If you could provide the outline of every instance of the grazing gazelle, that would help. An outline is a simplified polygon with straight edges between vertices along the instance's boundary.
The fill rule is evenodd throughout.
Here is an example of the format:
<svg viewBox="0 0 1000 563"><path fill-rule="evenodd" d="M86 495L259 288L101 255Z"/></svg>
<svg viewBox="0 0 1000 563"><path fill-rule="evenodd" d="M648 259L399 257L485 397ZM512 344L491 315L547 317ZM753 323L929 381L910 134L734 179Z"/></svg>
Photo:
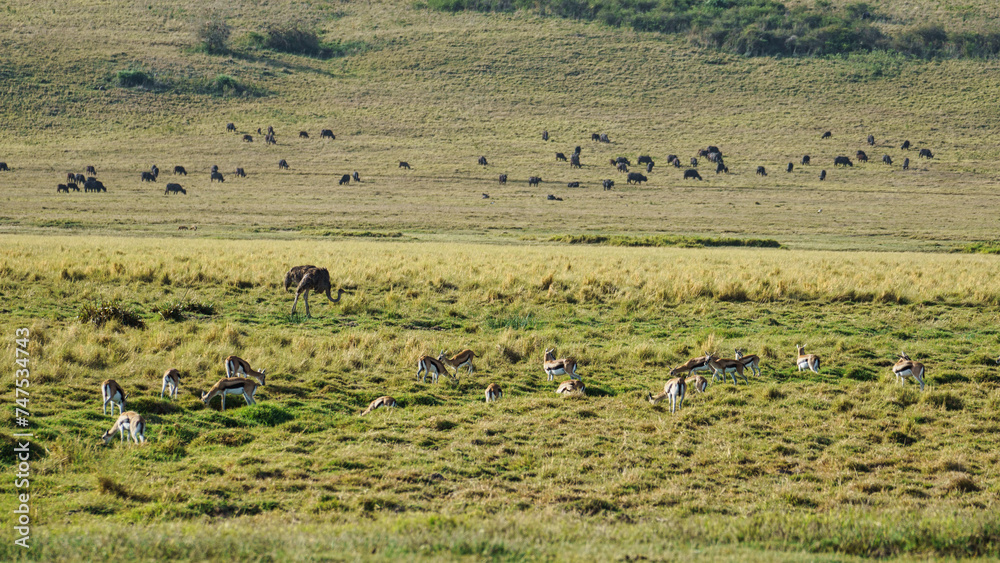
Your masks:
<svg viewBox="0 0 1000 563"><path fill-rule="evenodd" d="M738 384L737 375L743 378L746 384L748 381L744 373L744 365L740 361L732 359L722 359L710 354L709 359L709 365L713 370L713 382L720 373L724 382L726 374L731 373L734 384Z"/></svg>
<svg viewBox="0 0 1000 563"><path fill-rule="evenodd" d="M127 430L130 436L137 444L145 441L144 433L146 429L146 423L142 416L134 411L130 411L126 413L122 413L112 427L106 432L101 437L107 445L113 439L113 435L117 430L123 443L125 440L125 431Z"/></svg>
<svg viewBox="0 0 1000 563"><path fill-rule="evenodd" d="M467 349L460 352L449 359L443 349L438 358L438 360L456 369L456 377L458 371L461 367L466 366L470 375L474 370L473 361L475 357L475 353L471 350Z"/></svg>
<svg viewBox="0 0 1000 563"><path fill-rule="evenodd" d="M502 388L496 383L492 383L486 388L485 393L485 400L487 403L494 402L503 396Z"/></svg>
<svg viewBox="0 0 1000 563"><path fill-rule="evenodd" d="M202 393L201 397L206 407L215 396L221 395L222 412L225 410L225 399L226 395L242 395L245 399L248 405L255 405L254 395L258 386L256 382L248 378L233 377L220 379L207 393Z"/></svg>
<svg viewBox="0 0 1000 563"><path fill-rule="evenodd" d="M902 351L899 356L899 360L891 369L901 385L905 383L905 378L912 376L919 383L921 390L924 390L924 381L923 377L925 371L923 363L913 361Z"/></svg>
<svg viewBox="0 0 1000 563"><path fill-rule="evenodd" d="M704 356L690 359L684 364L673 369L668 373L673 377L675 377L685 373L694 374L701 372L714 371L709 367L708 362L709 354L706 352Z"/></svg>
<svg viewBox="0 0 1000 563"><path fill-rule="evenodd" d="M420 357L418 361L418 371L416 375L423 383L427 375L432 376L432 383L437 383L439 375L443 374L449 377L453 377L441 361L431 356L424 355Z"/></svg>
<svg viewBox="0 0 1000 563"><path fill-rule="evenodd" d="M101 388L103 403L103 411L106 415L108 403L111 403L112 416L114 413L114 405L118 404L120 415L123 411L123 408L126 404L127 395L119 384L114 379L108 379L101 383Z"/></svg>
<svg viewBox="0 0 1000 563"><path fill-rule="evenodd" d="M744 368L750 368L753 375L758 376L760 375L759 364L759 357L756 355L743 355L746 353L741 349L735 349L735 359L741 362L744 366Z"/></svg>
<svg viewBox="0 0 1000 563"><path fill-rule="evenodd" d="M805 354L804 347L800 345L797 345L798 356L796 361L799 371L803 371L804 369L808 369L818 374L820 367L820 357L814 354Z"/></svg>
<svg viewBox="0 0 1000 563"><path fill-rule="evenodd" d="M554 353L554 349L546 349L544 356L543 367L548 376L548 381L553 381L555 375L568 375L575 380L579 380L580 376L576 374L577 363L574 358L568 358L556 359Z"/></svg>
<svg viewBox="0 0 1000 563"><path fill-rule="evenodd" d="M678 377L668 381L665 385L663 393L654 396L650 393L647 393L647 399L651 404L655 405L666 398L670 398L671 409L671 413L682 407L684 396L686 392L687 384L684 377Z"/></svg>
<svg viewBox="0 0 1000 563"><path fill-rule="evenodd" d="M571 379L563 382L558 387L556 392L559 394L570 394L578 392L583 395L585 395L585 384L580 380Z"/></svg>
<svg viewBox="0 0 1000 563"><path fill-rule="evenodd" d="M372 401L369 405L359 416L363 416L378 408L387 407L397 407L397 402L392 396L383 396Z"/></svg>
<svg viewBox="0 0 1000 563"><path fill-rule="evenodd" d="M699 392L705 392L708 383L707 379L700 375L695 375L694 377L686 378L684 383L688 386L693 387L693 389Z"/></svg>
<svg viewBox="0 0 1000 563"><path fill-rule="evenodd" d="M224 364L227 378L238 377L241 373L247 377L253 377L261 385L265 385L265 370L255 371L248 362L236 356L231 355L226 358Z"/></svg>
<svg viewBox="0 0 1000 563"><path fill-rule="evenodd" d="M180 372L176 369L168 369L163 376L163 385L161 389L161 400L164 396L164 392L168 390L167 395L176 400L179 384Z"/></svg>

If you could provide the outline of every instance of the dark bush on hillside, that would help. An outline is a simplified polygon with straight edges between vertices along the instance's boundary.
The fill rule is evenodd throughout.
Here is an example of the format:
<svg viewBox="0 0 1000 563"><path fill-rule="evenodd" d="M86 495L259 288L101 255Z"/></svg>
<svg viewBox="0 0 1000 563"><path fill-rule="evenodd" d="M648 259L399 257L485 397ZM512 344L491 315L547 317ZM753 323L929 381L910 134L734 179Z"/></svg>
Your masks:
<svg viewBox="0 0 1000 563"><path fill-rule="evenodd" d="M145 72L140 70L123 70L116 73L117 82L119 86L126 87L150 86L154 83L152 77Z"/></svg>
<svg viewBox="0 0 1000 563"><path fill-rule="evenodd" d="M211 54L219 54L228 52L228 41L231 34L231 29L227 23L220 18L211 18L200 23L195 31L195 35L200 49Z"/></svg>
<svg viewBox="0 0 1000 563"><path fill-rule="evenodd" d="M326 59L345 56L355 54L369 50L369 45L362 41L345 41L337 40L333 42L322 41L318 33L299 24L290 25L271 25L262 32L252 32L246 36L245 43L252 47L286 53Z"/></svg>
<svg viewBox="0 0 1000 563"><path fill-rule="evenodd" d="M112 320L118 321L121 325L132 328L145 328L145 323L135 312L116 301L106 303L104 302L97 304L86 304L82 306L78 315L78 319L83 323L90 323L101 326Z"/></svg>

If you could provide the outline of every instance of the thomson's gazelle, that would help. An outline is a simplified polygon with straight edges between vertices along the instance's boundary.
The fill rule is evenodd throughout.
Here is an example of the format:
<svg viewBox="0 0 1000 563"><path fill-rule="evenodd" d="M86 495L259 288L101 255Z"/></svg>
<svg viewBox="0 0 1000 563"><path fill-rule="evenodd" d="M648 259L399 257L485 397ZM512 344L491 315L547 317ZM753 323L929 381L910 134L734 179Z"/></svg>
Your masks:
<svg viewBox="0 0 1000 563"><path fill-rule="evenodd" d="M685 373L694 374L701 372L713 371L708 364L709 353L705 353L705 355L700 357L690 359L684 364L673 369L668 373L673 377L675 377Z"/></svg>
<svg viewBox="0 0 1000 563"><path fill-rule="evenodd" d="M246 360L235 356L228 356L224 362L227 378L238 377L241 373L246 377L251 377L257 380L260 385L265 385L265 370L255 371Z"/></svg>
<svg viewBox="0 0 1000 563"><path fill-rule="evenodd" d="M655 405L666 398L670 399L671 408L671 413L682 407L683 400L686 392L687 384L685 378L682 376L670 380L665 384L663 393L654 396L650 393L647 393L647 399L650 403Z"/></svg>
<svg viewBox="0 0 1000 563"><path fill-rule="evenodd" d="M905 378L912 376L919 383L921 390L924 390L924 364L912 361L903 351L899 356L899 360L891 369L901 385L905 383Z"/></svg>
<svg viewBox="0 0 1000 563"><path fill-rule="evenodd" d="M102 382L101 388L103 403L103 412L107 415L107 408L109 401L111 404L112 416L114 413L114 405L118 404L120 415L123 411L123 408L126 404L127 395L119 384L114 379L109 379Z"/></svg>
<svg viewBox="0 0 1000 563"><path fill-rule="evenodd" d="M220 379L207 393L202 393L201 398L207 406L216 395L221 395L222 412L225 410L225 399L226 395L242 395L249 406L255 404L254 395L258 386L256 382L247 378L233 377Z"/></svg>
<svg viewBox="0 0 1000 563"><path fill-rule="evenodd" d="M179 386L179 380L180 374L177 369L168 369L163 376L163 385L161 389L161 400L164 396L164 393L169 389L167 393L172 399L176 399Z"/></svg>
<svg viewBox="0 0 1000 563"><path fill-rule="evenodd" d="M572 379L567 381L562 382L557 389L557 394L570 394L578 392L583 395L585 395L585 386L581 380L574 380Z"/></svg>
<svg viewBox="0 0 1000 563"><path fill-rule="evenodd" d="M548 376L548 381L553 381L556 375L568 375L575 380L579 380L580 376L576 374L577 363L574 358L568 358L556 359L554 353L554 349L546 349L544 356L543 367Z"/></svg>
<svg viewBox="0 0 1000 563"><path fill-rule="evenodd" d="M121 414L112 427L106 432L101 437L107 445L113 438L113 435L117 430L123 443L125 440L125 431L128 431L130 436L137 444L145 441L144 433L146 428L146 424L142 416L134 411L131 411Z"/></svg>
<svg viewBox="0 0 1000 563"><path fill-rule="evenodd" d="M808 369L818 374L820 367L820 357L814 354L805 354L804 347L800 345L797 345L798 356L796 361L799 371L803 371L804 369Z"/></svg>
<svg viewBox="0 0 1000 563"><path fill-rule="evenodd" d="M494 402L503 396L502 388L496 383L491 383L485 390L485 400L487 403Z"/></svg>
<svg viewBox="0 0 1000 563"><path fill-rule="evenodd" d="M449 377L453 377L441 361L431 356L424 355L420 357L418 361L418 371L416 375L423 383L427 375L432 376L432 383L437 383L439 375L443 374Z"/></svg>
<svg viewBox="0 0 1000 563"><path fill-rule="evenodd" d="M735 349L735 359L744 364L744 368L750 368L753 375L758 376L760 375L759 366L759 357L756 355L744 355L744 351L741 349Z"/></svg>
<svg viewBox="0 0 1000 563"><path fill-rule="evenodd" d="M737 378L737 374L744 379L745 383L749 382L744 374L744 365L740 361L732 359L721 359L714 356L709 356L709 365L713 370L713 381L715 381L717 375L721 374L724 382L727 373L731 373L734 384L738 383Z"/></svg>
<svg viewBox="0 0 1000 563"><path fill-rule="evenodd" d="M699 392L705 392L708 383L707 379L700 375L695 375L694 377L686 378L685 381L686 385L690 387Z"/></svg>
<svg viewBox="0 0 1000 563"><path fill-rule="evenodd" d="M362 412L360 416L363 416L378 408L387 407L396 407L397 403L395 399L389 396L383 396L372 401L366 409Z"/></svg>
<svg viewBox="0 0 1000 563"><path fill-rule="evenodd" d="M464 366L467 366L469 375L474 371L473 361L475 357L475 353L471 350L467 349L460 352L451 358L450 359L446 356L445 351L442 350L438 358L438 360L456 369L456 378L459 369Z"/></svg>

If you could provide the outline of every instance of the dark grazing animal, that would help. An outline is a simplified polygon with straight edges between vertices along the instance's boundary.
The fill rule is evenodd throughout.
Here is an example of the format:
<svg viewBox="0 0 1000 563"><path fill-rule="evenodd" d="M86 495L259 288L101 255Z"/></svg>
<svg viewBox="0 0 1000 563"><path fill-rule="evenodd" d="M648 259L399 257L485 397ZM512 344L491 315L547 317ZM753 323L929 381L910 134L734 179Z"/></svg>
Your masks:
<svg viewBox="0 0 1000 563"><path fill-rule="evenodd" d="M84 192L107 192L106 188L103 183L99 181L94 178L88 178L84 186Z"/></svg>
<svg viewBox="0 0 1000 563"><path fill-rule="evenodd" d="M69 193L69 189L67 185L65 184L58 184L57 187L57 193L62 192Z"/></svg>
<svg viewBox="0 0 1000 563"><path fill-rule="evenodd" d="M141 175L141 181L146 182L154 182L156 181L156 177L150 172L142 172Z"/></svg>
<svg viewBox="0 0 1000 563"><path fill-rule="evenodd" d="M265 141L266 146L267 145L276 144L276 140L274 135L273 133L269 133L264 137Z"/></svg>
<svg viewBox="0 0 1000 563"><path fill-rule="evenodd" d="M541 178L536 176L530 176L528 182L530 187L531 186L538 186L541 180Z"/></svg>
<svg viewBox="0 0 1000 563"><path fill-rule="evenodd" d="M181 193L186 195L186 191L180 184L174 183L168 183L165 190L164 194L175 193Z"/></svg>
<svg viewBox="0 0 1000 563"><path fill-rule="evenodd" d="M210 181L213 182L215 181L224 182L224 178L222 174L217 171L211 172Z"/></svg>
<svg viewBox="0 0 1000 563"><path fill-rule="evenodd" d="M892 160L890 156L885 154L882 158L883 163L888 165L892 165Z"/></svg>
<svg viewBox="0 0 1000 563"><path fill-rule="evenodd" d="M639 156L637 160L638 165L639 164L644 164L652 162L652 160L650 156L646 155L643 156Z"/></svg>
<svg viewBox="0 0 1000 563"><path fill-rule="evenodd" d="M72 182L68 183L67 184L68 189L79 193L80 189L76 183Z"/></svg>
<svg viewBox="0 0 1000 563"><path fill-rule="evenodd" d="M245 178L246 174L243 168L239 167L235 170L234 176L241 177Z"/></svg>
<svg viewBox="0 0 1000 563"><path fill-rule="evenodd" d="M579 153L574 153L570 158L571 168L582 168L580 160Z"/></svg>
<svg viewBox="0 0 1000 563"><path fill-rule="evenodd" d="M862 150L858 150L856 154L856 157L859 162L867 162L868 160L867 154L863 151Z"/></svg>
<svg viewBox="0 0 1000 563"><path fill-rule="evenodd" d="M500 174L499 177L499 184L506 184L508 178L507 174Z"/></svg>
<svg viewBox="0 0 1000 563"><path fill-rule="evenodd" d="M174 175L187 175L186 169L182 166L175 166L173 170Z"/></svg>
<svg viewBox="0 0 1000 563"><path fill-rule="evenodd" d="M549 139L549 134L547 130L545 131L543 131L542 136L543 141L548 141Z"/></svg>
<svg viewBox="0 0 1000 563"><path fill-rule="evenodd" d="M244 142L253 142L253 138L252 135L248 134L244 134L243 139Z"/></svg>
<svg viewBox="0 0 1000 563"><path fill-rule="evenodd" d="M408 170L411 169L410 164L409 166L408 162L403 161L399 161L399 168L404 168Z"/></svg>
<svg viewBox="0 0 1000 563"><path fill-rule="evenodd" d="M832 137L832 133L831 131L827 131L822 134L821 139L825 139L830 138Z"/></svg>
<svg viewBox="0 0 1000 563"><path fill-rule="evenodd" d="M487 166L488 164L487 160L485 156L480 156L478 159L478 164L483 166Z"/></svg>
<svg viewBox="0 0 1000 563"><path fill-rule="evenodd" d="M932 153L929 149L924 148L919 151L918 157L929 158L927 159L933 158L933 154Z"/></svg>
<svg viewBox="0 0 1000 563"><path fill-rule="evenodd" d="M708 146L706 150L706 151L710 153L715 152L720 154L721 156L721 150L716 146Z"/></svg>
<svg viewBox="0 0 1000 563"><path fill-rule="evenodd" d="M677 159L677 156L673 154L669 154L667 157L668 164L673 164L673 161Z"/></svg>
<svg viewBox="0 0 1000 563"><path fill-rule="evenodd" d="M684 179L693 179L702 180L702 178L696 169L689 169L684 172Z"/></svg>
<svg viewBox="0 0 1000 563"><path fill-rule="evenodd" d="M576 188L580 187L580 182L576 181L572 182L567 183L567 187L572 188Z"/></svg>
<svg viewBox="0 0 1000 563"><path fill-rule="evenodd" d="M334 134L333 134L332 130L328 129L322 129L320 137L323 138L328 138L332 140L336 139Z"/></svg>
<svg viewBox="0 0 1000 563"><path fill-rule="evenodd" d="M600 136L600 142L606 143L610 143L610 140L607 134L602 133Z"/></svg>
<svg viewBox="0 0 1000 563"><path fill-rule="evenodd" d="M79 183L85 183L86 181L86 177L82 174L76 174L74 180L75 181Z"/></svg>
<svg viewBox="0 0 1000 563"><path fill-rule="evenodd" d="M357 182L361 182L359 174L357 171L354 171L352 175L352 177L353 181Z"/></svg>
<svg viewBox="0 0 1000 563"><path fill-rule="evenodd" d="M563 201L562 198L557 197L552 194L548 194L547 196L547 200L554 201Z"/></svg>
<svg viewBox="0 0 1000 563"><path fill-rule="evenodd" d="M86 168L86 173L91 175L96 176L97 174L95 166L89 164Z"/></svg>
<svg viewBox="0 0 1000 563"><path fill-rule="evenodd" d="M273 136L275 133L275 131L272 126L269 125L267 129L267 134Z"/></svg>
<svg viewBox="0 0 1000 563"><path fill-rule="evenodd" d="M902 169L904 170L908 170L909 166L909 158L905 158L904 160Z"/></svg>
<svg viewBox="0 0 1000 563"><path fill-rule="evenodd" d="M286 274L284 280L284 288L287 293L291 287L296 287L300 284L302 279L309 270L316 269L318 268L313 265L299 265L291 268Z"/></svg>
<svg viewBox="0 0 1000 563"><path fill-rule="evenodd" d="M718 174L723 172L728 174L729 172L728 167L721 162L720 161L717 165L716 172Z"/></svg>
<svg viewBox="0 0 1000 563"><path fill-rule="evenodd" d="M622 173L628 172L628 165L624 162L618 162L616 167L619 172L624 172Z"/></svg>
<svg viewBox="0 0 1000 563"><path fill-rule="evenodd" d="M329 271L325 268L312 268L303 272L301 279L296 288L296 295L291 314L294 315L296 306L300 296L304 296L306 312L306 317L310 316L308 300L310 290L315 294L321 294L325 293L329 301L336 304L341 298L342 294L347 293L343 288L338 289L338 296L335 300L331 295L331 285Z"/></svg>
<svg viewBox="0 0 1000 563"><path fill-rule="evenodd" d="M810 156L805 154L802 158L801 163L803 165L809 165L810 163Z"/></svg>
<svg viewBox="0 0 1000 563"><path fill-rule="evenodd" d="M557 161L567 161L567 160L566 156L562 153L558 151L555 155Z"/></svg>
<svg viewBox="0 0 1000 563"><path fill-rule="evenodd" d="M582 147L580 146L576 146L574 150L575 155L576 154L580 154L582 149Z"/></svg>
<svg viewBox="0 0 1000 563"><path fill-rule="evenodd" d="M307 131L300 131L299 134L299 138L309 138L309 135Z"/></svg>
<svg viewBox="0 0 1000 563"><path fill-rule="evenodd" d="M792 162L789 162L787 166L786 172L790 173L793 171L794 165Z"/></svg>
<svg viewBox="0 0 1000 563"><path fill-rule="evenodd" d="M826 175L826 170L821 170L820 177L819 176L820 181L821 181L825 180L827 173Z"/></svg>
<svg viewBox="0 0 1000 563"><path fill-rule="evenodd" d="M698 163L697 158L693 157L690 160L690 165L693 167L697 167Z"/></svg>
<svg viewBox="0 0 1000 563"><path fill-rule="evenodd" d="M680 159L675 156L671 162L675 168L680 168L681 166Z"/></svg>
<svg viewBox="0 0 1000 563"><path fill-rule="evenodd" d="M598 141L599 143L600 139L601 141L600 134L596 133L592 133L591 138L592 141Z"/></svg>
<svg viewBox="0 0 1000 563"><path fill-rule="evenodd" d="M234 123L231 122L227 124L227 132L234 132L236 131L236 127Z"/></svg>
<svg viewBox="0 0 1000 563"><path fill-rule="evenodd" d="M710 152L705 156L708 160L715 163L724 161L723 160L722 154L718 152Z"/></svg>
<svg viewBox="0 0 1000 563"><path fill-rule="evenodd" d="M867 142L870 146L874 146L875 142L875 140L874 136L870 134L867 138Z"/></svg>
<svg viewBox="0 0 1000 563"><path fill-rule="evenodd" d="M848 166L853 167L853 164L849 158L845 156L837 156L834 160L834 166Z"/></svg>
<svg viewBox="0 0 1000 563"><path fill-rule="evenodd" d="M71 172L67 173L67 181L70 182L74 181L75 179L75 173Z"/></svg>
<svg viewBox="0 0 1000 563"><path fill-rule="evenodd" d="M218 172L219 168L218 165L212 165L211 169L209 170L212 172Z"/></svg>
<svg viewBox="0 0 1000 563"><path fill-rule="evenodd" d="M609 190L613 188L615 183L614 181L609 179L605 179L604 181L603 179L602 185L604 190Z"/></svg>
<svg viewBox="0 0 1000 563"><path fill-rule="evenodd" d="M154 178L158 178L159 171L158 167L154 164L151 168L151 171L154 177ZM88 172L89 174L89 169ZM95 174L96 176L96 171Z"/></svg>
<svg viewBox="0 0 1000 563"><path fill-rule="evenodd" d="M285 159L280 159L278 165L279 169L287 169L290 167Z"/></svg>
<svg viewBox="0 0 1000 563"><path fill-rule="evenodd" d="M905 140L901 146L902 151L903 150L907 150L910 149L911 145L909 140Z"/></svg>
<svg viewBox="0 0 1000 563"><path fill-rule="evenodd" d="M648 181L647 177L640 173L634 172L630 172L627 177L627 184L635 183L641 185L642 182Z"/></svg>
<svg viewBox="0 0 1000 563"><path fill-rule="evenodd" d="M646 169L647 173L651 173L654 166L654 163L651 161L647 163L647 165Z"/></svg>
<svg viewBox="0 0 1000 563"><path fill-rule="evenodd" d="M756 175L764 176L768 176L766 170L764 166L758 166L756 171Z"/></svg>
<svg viewBox="0 0 1000 563"><path fill-rule="evenodd" d="M633 165L632 164L630 160L626 157L622 156L616 158L615 162L616 164L620 163L624 163L629 166Z"/></svg>
<svg viewBox="0 0 1000 563"><path fill-rule="evenodd" d="M350 175L346 174L344 174L341 178L338 184L338 185L342 185L349 184L350 180Z"/></svg>

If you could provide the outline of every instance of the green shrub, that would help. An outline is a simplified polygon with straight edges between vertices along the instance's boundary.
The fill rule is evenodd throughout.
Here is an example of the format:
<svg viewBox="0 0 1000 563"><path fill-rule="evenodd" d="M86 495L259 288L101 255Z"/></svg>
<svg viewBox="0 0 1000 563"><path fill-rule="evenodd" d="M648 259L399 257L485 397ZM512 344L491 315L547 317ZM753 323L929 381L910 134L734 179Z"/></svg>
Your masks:
<svg viewBox="0 0 1000 563"><path fill-rule="evenodd" d="M154 83L152 77L145 72L140 70L123 70L116 73L116 79L119 86L126 87L150 86Z"/></svg>
<svg viewBox="0 0 1000 563"><path fill-rule="evenodd" d="M78 314L78 319L83 323L91 323L101 327L109 321L114 320L127 327L134 328L145 328L145 324L138 314L115 300L107 303L103 302L96 304L86 304L82 306Z"/></svg>
<svg viewBox="0 0 1000 563"><path fill-rule="evenodd" d="M231 34L231 29L225 21L217 17L212 17L199 24L195 33L198 45L204 52L212 54L220 54L229 52L228 41Z"/></svg>

